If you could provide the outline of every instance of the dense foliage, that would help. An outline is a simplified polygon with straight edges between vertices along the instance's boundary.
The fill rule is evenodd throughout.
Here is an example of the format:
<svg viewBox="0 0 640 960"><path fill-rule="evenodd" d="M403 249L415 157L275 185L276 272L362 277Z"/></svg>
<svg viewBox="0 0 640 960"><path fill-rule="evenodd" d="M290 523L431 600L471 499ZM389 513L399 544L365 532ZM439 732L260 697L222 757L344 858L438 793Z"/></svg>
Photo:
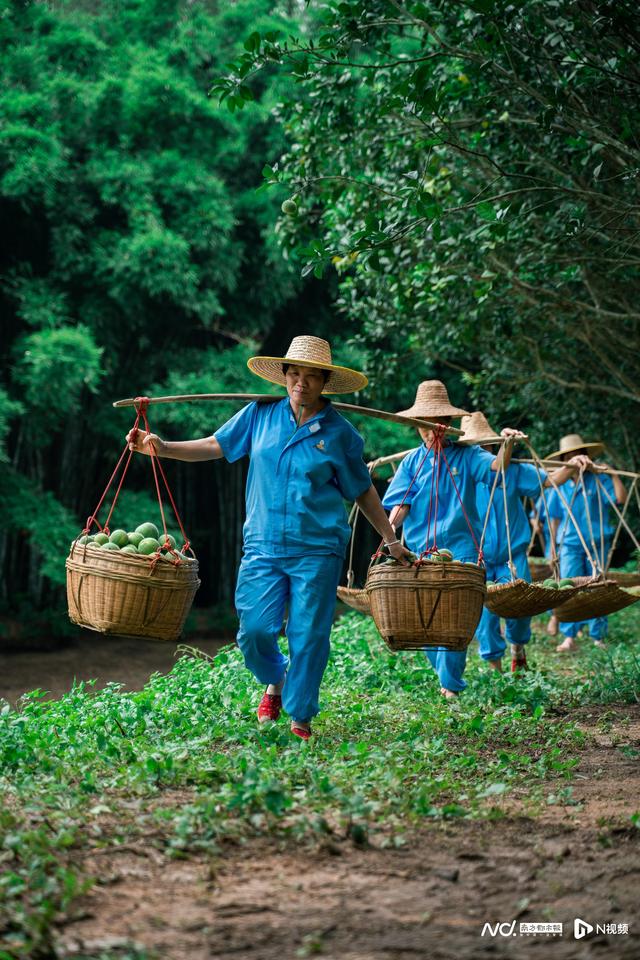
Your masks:
<svg viewBox="0 0 640 960"><path fill-rule="evenodd" d="M584 736L567 710L575 704L635 702L640 694L639 663L633 651L639 616L634 608L616 617L616 641L607 652L593 648L560 668L541 648L530 655L540 668L519 679L486 672L472 655L467 673L469 688L453 708L442 700L436 678L421 653L394 655L385 649L371 621L354 613L342 619L333 631L333 653L322 691L323 713L315 725L317 736L306 744L291 737L285 719L270 729L258 729L253 711L260 689L247 673L237 648L225 648L212 663L184 656L168 676L155 675L141 692L125 693L114 683L97 692L79 685L58 701L45 702L37 690L23 699L17 709L0 709L0 935L6 959L54 956L56 926L91 879L79 869L87 850L139 840L175 857L218 853L225 840L267 835L307 842L403 844L416 826L442 818L501 815L501 799L517 787L525 791L529 807L573 804L571 780Z"/></svg>
<svg viewBox="0 0 640 960"><path fill-rule="evenodd" d="M635 3L561 0L471 0L459 4L442 0L333 0L307 6L312 15L310 35L302 39L253 34L230 74L220 77L214 89L237 110L265 67L278 62L304 92L280 111L291 144L283 159L274 154L263 174L268 182L288 184L299 211L282 219L281 234L286 247L301 260L303 274L338 270L342 311L358 323L381 398L392 397L418 360L463 374L476 403L499 421L525 425L541 444L555 448L558 435L575 429L606 438L617 460L630 465L639 461L640 329L636 300L640 261L637 179L640 159L636 102L640 81L640 30Z"/></svg>
<svg viewBox="0 0 640 960"><path fill-rule="evenodd" d="M288 81L263 77L244 113L232 116L209 96L210 77L239 49L248 30L282 28L286 22L269 0L248 0L224 5L158 0L109 0L91 7L74 1L13 3L3 0L0 39L0 211L5 228L0 246L0 308L3 319L0 400L0 559L3 602L14 610L52 604L65 575L63 562L69 542L93 508L122 447L132 412L111 411L111 401L183 384L206 390L248 388L245 362L253 340L287 337L289 320L306 302L304 288L280 256L273 230L280 198L256 191L264 154L281 149L282 133L271 121L271 109ZM214 542L222 530L232 530L228 582L237 556L240 518L217 487L214 470L186 476L172 470L192 536L207 569L218 566ZM140 496L123 500L117 523L128 527L151 513L153 502ZM183 408L170 420L178 438L192 427L193 416ZM145 463L133 472L132 489L151 489ZM224 475L227 487L242 487L241 466ZM207 434L221 422L224 414L209 406ZM216 591L218 578L208 575L205 583ZM170 418L151 422L162 430Z"/></svg>

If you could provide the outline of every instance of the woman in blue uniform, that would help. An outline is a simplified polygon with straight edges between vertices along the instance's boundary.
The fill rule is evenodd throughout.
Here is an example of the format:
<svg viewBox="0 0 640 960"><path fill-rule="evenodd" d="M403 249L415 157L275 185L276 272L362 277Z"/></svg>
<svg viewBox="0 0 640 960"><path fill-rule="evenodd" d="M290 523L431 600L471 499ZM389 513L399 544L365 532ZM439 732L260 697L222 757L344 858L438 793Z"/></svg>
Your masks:
<svg viewBox="0 0 640 960"><path fill-rule="evenodd" d="M236 588L236 606L240 622L237 640L248 668L267 689L257 710L260 723L277 719L282 708L292 717L291 732L305 740L311 736L311 720L318 712L319 688L329 655L329 641L337 588L350 532L343 500L355 500L384 540L391 555L402 562L407 551L401 546L383 509L362 456L364 442L359 434L325 399L326 393L346 393L362 388L368 381L362 373L332 364L329 343L313 336L295 337L284 357L254 357L247 362L253 372L271 382L286 386L288 396L281 400L249 403L210 437L180 442L164 442L154 435L130 437L130 448L145 453L153 442L159 456L191 461L225 458L229 462L249 456L243 555ZM277 642L287 608L288 658L283 655Z"/></svg>
<svg viewBox="0 0 640 960"><path fill-rule="evenodd" d="M627 491L618 475L606 474L606 466L590 463L582 477L582 482L572 480L565 486L563 493L567 506L555 490L551 493L548 504L551 530L559 549L560 576L564 577L591 576L593 572L591 563L578 534L578 528L591 554L595 551L600 570L605 568L613 534L610 501L599 487L598 480L611 499L621 506L626 501ZM574 649L576 637L582 628L588 626L589 634L595 645L603 647L608 631L608 617L600 617L582 622L560 622L560 630L564 638L557 650L562 653ZM564 436L560 442L560 449L549 455L548 460L567 459L577 453L599 456L605 450L602 442L586 443L579 434ZM568 506L574 518L569 515Z"/></svg>
<svg viewBox="0 0 640 960"><path fill-rule="evenodd" d="M512 579L512 572L509 566L509 545L506 532L505 500L509 522L511 553L514 576L527 582L531 580L527 555L530 537L529 523L522 501L522 497L535 497L540 491L540 486L548 487L565 483L588 458L574 457L566 467L561 467L549 477L531 464L512 462L505 471L504 483L498 484L491 498L491 487L483 483L476 487L476 500L479 516L483 522L491 503L491 508L487 522L483 550L488 580L498 583L509 583ZM531 637L531 618L523 617L506 619L506 642L500 630L500 618L485 607L476 632L481 656L492 668L501 671L507 640L511 647L511 672L527 668L525 647ZM482 412L478 411L462 419L461 426L464 432L460 442L479 445L488 452L493 444L502 442L503 438L492 429Z"/></svg>
<svg viewBox="0 0 640 960"><path fill-rule="evenodd" d="M496 458L476 446L446 443L445 452L453 480L444 466L440 467L437 512L431 496L434 455L431 450L416 478L415 474L434 435L431 430L419 429L423 444L408 454L401 462L383 499L383 506L391 510L390 519L396 530L403 524L406 545L417 554L425 550L430 512L435 523L435 537L437 544L450 550L457 562L477 562L482 526L476 504L476 490L479 484L490 485L503 459L505 466L509 464L513 439L522 435L517 431L507 431L510 438ZM450 404L445 385L439 380L421 382L418 388L414 405L401 413L406 416L423 417L448 426L452 418L466 416L467 412ZM454 698L467 685L462 678L466 662L466 652L437 649L424 650L439 678L443 695L448 698Z"/></svg>

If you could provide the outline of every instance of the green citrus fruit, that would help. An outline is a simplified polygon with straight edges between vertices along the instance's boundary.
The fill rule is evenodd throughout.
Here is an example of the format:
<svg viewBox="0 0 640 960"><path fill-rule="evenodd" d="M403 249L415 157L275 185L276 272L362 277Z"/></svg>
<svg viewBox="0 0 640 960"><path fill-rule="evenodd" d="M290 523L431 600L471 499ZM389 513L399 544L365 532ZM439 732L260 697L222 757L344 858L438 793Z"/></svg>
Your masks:
<svg viewBox="0 0 640 960"><path fill-rule="evenodd" d="M87 535L83 535L77 540L78 544L83 544L83 545L88 543L91 542L91 538Z"/></svg>
<svg viewBox="0 0 640 960"><path fill-rule="evenodd" d="M120 548L128 545L129 542L127 532L121 529L115 529L110 535L109 540L114 543Z"/></svg>
<svg viewBox="0 0 640 960"><path fill-rule="evenodd" d="M295 217L298 213L298 206L296 202L293 198L289 198L281 204L281 210L285 215Z"/></svg>
<svg viewBox="0 0 640 960"><path fill-rule="evenodd" d="M106 541L108 542L101 544L101 549L104 550L119 551L120 547L117 544L110 541Z"/></svg>
<svg viewBox="0 0 640 960"><path fill-rule="evenodd" d="M569 578L562 578L559 582L560 587L572 587L575 585L573 580Z"/></svg>
<svg viewBox="0 0 640 960"><path fill-rule="evenodd" d="M96 534L94 538L94 542L99 545L102 545L109 542L109 538L105 533L99 532L101 533Z"/></svg>
<svg viewBox="0 0 640 960"><path fill-rule="evenodd" d="M175 550L176 548L176 542L175 538L171 535L167 533L167 538L166 538L169 542L171 549ZM161 540L163 548L164 550L165 546L165 541L163 537Z"/></svg>
<svg viewBox="0 0 640 960"><path fill-rule="evenodd" d="M147 537L142 540L138 546L138 552L145 555L150 555L158 551L160 545L158 539L151 537Z"/></svg>
<svg viewBox="0 0 640 960"><path fill-rule="evenodd" d="M137 554L138 552L137 547L130 543L121 548L121 553L130 553Z"/></svg>
<svg viewBox="0 0 640 960"><path fill-rule="evenodd" d="M146 522L137 526L135 532L142 534L143 539L146 538L153 538L157 540L159 539L159 532L157 527L152 523Z"/></svg>
<svg viewBox="0 0 640 960"><path fill-rule="evenodd" d="M129 543L137 548L141 542L144 538L143 534L135 532L128 532L127 535Z"/></svg>

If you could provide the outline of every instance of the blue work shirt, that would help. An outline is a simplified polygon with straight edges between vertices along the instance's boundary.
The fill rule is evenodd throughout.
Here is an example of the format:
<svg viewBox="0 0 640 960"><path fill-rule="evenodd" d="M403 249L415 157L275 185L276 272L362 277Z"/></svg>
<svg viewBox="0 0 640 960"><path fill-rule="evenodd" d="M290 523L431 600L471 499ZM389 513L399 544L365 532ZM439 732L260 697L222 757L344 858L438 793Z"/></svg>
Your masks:
<svg viewBox="0 0 640 960"><path fill-rule="evenodd" d="M551 533L547 516L547 504L551 498L552 490L547 488L544 498L541 493L536 500L533 508L529 513L529 519L533 522L538 521L544 542L544 551L546 557L550 557L551 537Z"/></svg>
<svg viewBox="0 0 640 960"><path fill-rule="evenodd" d="M432 509L431 528L427 545L427 530L434 466L434 454L431 449L421 469L405 499L405 494L426 451L426 447L423 443L402 460L383 499L384 508L390 509L403 502L411 507L403 525L407 547L417 553L432 545L435 507L435 495ZM478 447L452 443L445 446L444 451L476 540L480 544L482 525L476 506L476 488L478 484L490 484L494 476L491 465L495 457ZM473 560L477 557L478 551L446 465L441 461L440 468L437 515L436 520L436 545L450 549L455 559Z"/></svg>
<svg viewBox="0 0 640 960"><path fill-rule="evenodd" d="M243 530L245 550L253 548L275 557L326 554L344 555L350 535L344 500L353 501L370 487L371 477L362 457L364 442L359 433L327 401L326 406L298 428L288 398L275 402L253 402L238 412L214 433L227 461L234 462L245 456L251 457L246 490L246 519Z"/></svg>
<svg viewBox="0 0 640 960"><path fill-rule="evenodd" d="M533 497L540 491L540 482L536 468L531 464L511 463L505 471L505 483L507 510L509 520L512 557L528 547L531 535L531 528L521 498L526 496ZM483 550L488 563L498 564L507 562L509 558L505 512L505 499L503 491L503 485L500 481L494 492L489 519L487 525ZM493 479L488 487L485 483L477 487L476 492L478 513L483 523L488 509ZM540 470L541 479L544 484L547 475Z"/></svg>
<svg viewBox="0 0 640 960"><path fill-rule="evenodd" d="M610 513L612 509L605 493L599 490L596 475L586 471L583 475L584 493L580 483L576 491L576 481L568 480L562 487L563 496L570 508L576 523L571 518L557 491L552 490L548 500L548 511L550 518L560 520L556 537L556 544L579 550L583 549L576 529L577 525L589 549L592 550L591 535L599 551L603 534L605 540L612 538L613 530L610 519ZM599 473L598 478L612 501L616 501L614 485L611 476ZM602 514L602 535L601 532L600 511Z"/></svg>

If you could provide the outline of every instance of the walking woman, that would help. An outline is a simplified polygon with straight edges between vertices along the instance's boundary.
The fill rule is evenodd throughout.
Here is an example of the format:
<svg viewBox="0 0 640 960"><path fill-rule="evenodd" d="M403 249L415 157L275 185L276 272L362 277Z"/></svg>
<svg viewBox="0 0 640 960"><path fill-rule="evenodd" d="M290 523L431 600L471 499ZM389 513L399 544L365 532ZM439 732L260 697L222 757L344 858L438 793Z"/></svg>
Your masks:
<svg viewBox="0 0 640 960"><path fill-rule="evenodd" d="M438 545L451 551L456 561L477 563L482 527L476 504L476 489L480 484L491 485L495 471L509 464L513 440L522 435L517 431L506 430L507 440L496 458L477 446L445 442L445 451L451 474L445 469L440 470L438 481L439 488L436 503L432 499L432 478L434 470L434 453L430 451L416 477L416 472L433 437L433 430L419 429L422 445L409 453L401 462L383 499L383 506L391 510L390 521L397 530L403 524L406 545L415 553L421 553L425 547L429 522L435 523L435 538ZM468 416L467 412L451 404L444 384L436 379L420 383L413 407L400 412L406 416L423 417L447 426L455 418ZM435 648L424 651L439 678L442 694L447 698L453 698L466 687L463 677L466 661L466 651L452 651Z"/></svg>
<svg viewBox="0 0 640 960"><path fill-rule="evenodd" d="M529 521L522 501L522 497L534 497L540 493L540 485L547 487L563 484L573 476L578 468L590 464L589 458L576 456L564 467L559 468L549 477L531 464L511 462L505 471L504 480L491 496L491 488L483 483L476 486L476 500L479 516L483 522L489 510L483 548L487 578L497 583L509 583L514 576L527 582L531 581L527 553L530 537ZM531 617L506 618L505 639L500 630L500 618L485 607L476 632L481 657L493 668L501 672L506 643L511 643L511 672L528 669L525 648L531 637ZM464 432L459 442L479 445L488 453L494 444L502 442L503 438L492 429L483 413L478 411L462 419L461 426ZM507 517L509 525L509 541L507 537ZM509 566L510 553L513 569Z"/></svg>
<svg viewBox="0 0 640 960"><path fill-rule="evenodd" d="M619 505L625 504L627 492L618 474L606 474L607 466L590 463L579 479L569 481L563 491L566 506L556 491L550 495L548 506L552 539L559 547L560 577L592 576L592 565L581 541L578 530L590 550L596 554L601 569L605 568L613 534L610 518L610 504L607 495ZM605 647L604 640L608 632L608 617L600 617L582 622L560 622L560 630L564 638L557 650L562 653L574 649L576 637L582 628L588 626L590 636L596 646ZM604 445L600 442L586 443L578 433L561 437L560 449L549 455L548 460L566 460L577 453L597 457L604 451Z"/></svg>
<svg viewBox="0 0 640 960"><path fill-rule="evenodd" d="M364 462L362 437L332 406L325 394L355 392L368 384L363 373L333 364L329 343L314 336L295 337L284 357L252 357L247 364L254 374L286 388L287 396L280 400L249 403L209 437L178 442L165 441L154 435L129 436L130 448L147 454L152 443L159 456L194 462L224 458L230 463L249 456L243 554L236 589L236 606L240 622L237 640L248 668L266 689L257 711L260 723L278 720L282 707L291 717L291 732L305 740L311 736L311 721L319 710L319 689L329 654L329 638L344 555L350 533L344 501L355 501L385 541L390 554L404 564L407 550L400 544L383 509ZM287 607L288 658L280 651L278 639Z"/></svg>

